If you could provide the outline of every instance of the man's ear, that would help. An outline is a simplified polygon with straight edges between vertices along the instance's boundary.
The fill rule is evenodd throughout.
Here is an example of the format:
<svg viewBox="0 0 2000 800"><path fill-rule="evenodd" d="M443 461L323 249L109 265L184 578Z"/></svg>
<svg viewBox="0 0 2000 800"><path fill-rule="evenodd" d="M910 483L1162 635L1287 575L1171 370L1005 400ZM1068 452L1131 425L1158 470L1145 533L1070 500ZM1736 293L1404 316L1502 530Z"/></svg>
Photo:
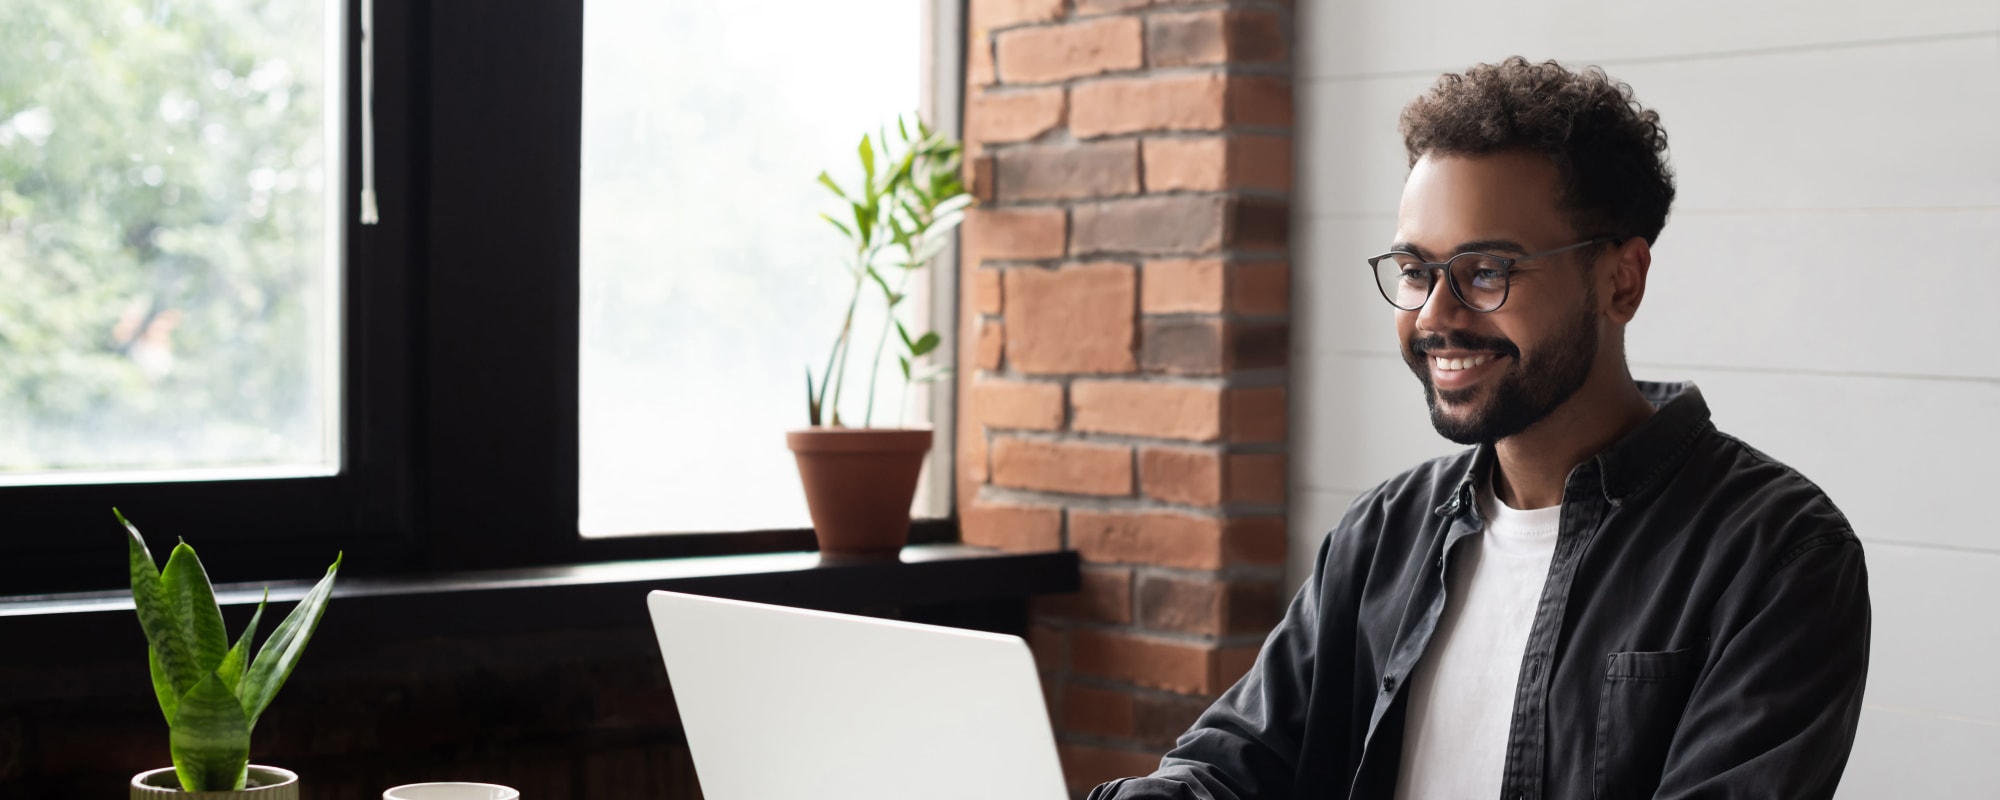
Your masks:
<svg viewBox="0 0 2000 800"><path fill-rule="evenodd" d="M1610 263L1606 264L1604 279L1608 286L1600 286L1606 316L1613 322L1625 324L1635 317L1644 297L1651 257L1649 244L1643 237L1632 237L1620 243L1609 255Z"/></svg>

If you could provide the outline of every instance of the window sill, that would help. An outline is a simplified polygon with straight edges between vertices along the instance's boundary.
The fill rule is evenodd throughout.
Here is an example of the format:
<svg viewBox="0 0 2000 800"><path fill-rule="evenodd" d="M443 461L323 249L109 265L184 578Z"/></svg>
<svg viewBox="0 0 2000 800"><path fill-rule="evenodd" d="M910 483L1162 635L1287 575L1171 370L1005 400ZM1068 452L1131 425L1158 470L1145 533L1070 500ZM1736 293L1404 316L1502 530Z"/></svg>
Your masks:
<svg viewBox="0 0 2000 800"><path fill-rule="evenodd" d="M340 649L339 640L363 643L534 632L627 629L649 627L643 594L656 589L834 611L846 611L1019 599L1036 594L1074 592L1079 586L1079 564L1075 552L1011 553L954 544L909 545L895 562L822 563L816 551L630 561L395 577L341 579L315 639L315 648ZM114 591L0 598L0 637L36 647L0 648L0 671L58 667L47 660L51 653L62 653L66 662L128 659L139 636L129 592ZM216 587L230 632L240 631L262 594L262 584L227 584ZM310 586L310 581L272 583L265 633Z"/></svg>

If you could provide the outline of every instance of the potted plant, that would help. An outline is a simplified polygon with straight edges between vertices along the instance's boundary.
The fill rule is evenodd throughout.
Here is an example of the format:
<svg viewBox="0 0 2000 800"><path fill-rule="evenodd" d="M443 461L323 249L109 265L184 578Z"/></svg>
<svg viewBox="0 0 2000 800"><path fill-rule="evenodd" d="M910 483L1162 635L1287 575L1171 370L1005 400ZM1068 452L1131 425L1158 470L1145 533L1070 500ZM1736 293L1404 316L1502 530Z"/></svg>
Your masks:
<svg viewBox="0 0 2000 800"><path fill-rule="evenodd" d="M918 120L912 125L898 118L893 141L887 130L862 137L857 149L861 170L860 183L846 189L824 171L817 179L847 206L840 216L821 214L846 239L851 288L843 320L817 382L807 366L808 428L787 433L787 443L795 455L822 555L833 558L893 558L908 539L911 506L922 465L933 441L930 427L874 427L875 387L894 330L899 367L906 385L934 381L949 370L919 367L918 360L936 351L942 340L934 330L914 335L895 314L907 296L908 281L946 247L971 201L960 176L961 144ZM857 338L856 317L865 296L878 294L882 302L868 305L884 314L871 357L867 357L868 392L859 426L851 426L840 414L842 392Z"/></svg>
<svg viewBox="0 0 2000 800"><path fill-rule="evenodd" d="M296 800L299 796L297 775L285 769L249 765L249 736L257 721L294 668L323 613L341 559L339 555L323 577L274 630L252 658L248 654L268 598L268 587L243 634L230 646L209 579L193 549L182 540L172 551L164 569L160 570L136 528L114 509L128 534L129 567L135 608L148 643L148 662L154 691L169 727L169 748L173 766L144 772L133 778L129 796L135 800L172 796L201 799Z"/></svg>

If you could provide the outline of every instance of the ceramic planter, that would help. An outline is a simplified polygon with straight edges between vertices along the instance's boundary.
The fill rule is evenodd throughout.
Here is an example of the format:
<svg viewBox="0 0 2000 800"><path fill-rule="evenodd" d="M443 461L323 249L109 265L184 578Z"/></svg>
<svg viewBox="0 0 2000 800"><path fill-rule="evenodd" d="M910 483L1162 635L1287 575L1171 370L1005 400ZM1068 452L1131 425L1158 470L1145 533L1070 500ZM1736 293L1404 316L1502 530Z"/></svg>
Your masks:
<svg viewBox="0 0 2000 800"><path fill-rule="evenodd" d="M908 540L911 507L921 469L934 437L930 429L872 429L814 428L787 433L787 444L794 453L823 559L893 559Z"/></svg>
<svg viewBox="0 0 2000 800"><path fill-rule="evenodd" d="M174 768L168 767L141 773L131 780L129 797L133 800L161 800L168 797L177 800L299 800L299 780L296 773L280 768L249 765L245 789L201 792L181 792Z"/></svg>

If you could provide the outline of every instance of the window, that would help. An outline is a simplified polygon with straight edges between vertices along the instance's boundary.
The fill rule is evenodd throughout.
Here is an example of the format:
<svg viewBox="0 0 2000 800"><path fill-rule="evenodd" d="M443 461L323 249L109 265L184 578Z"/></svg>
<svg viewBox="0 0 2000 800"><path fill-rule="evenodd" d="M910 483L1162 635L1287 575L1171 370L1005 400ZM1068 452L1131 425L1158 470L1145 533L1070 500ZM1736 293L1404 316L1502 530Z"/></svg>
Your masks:
<svg viewBox="0 0 2000 800"><path fill-rule="evenodd" d="M585 4L541 0L450 10L431 4L374 3L372 125L380 225L359 225L352 210L359 187L361 8L358 0L288 3L271 0L82 1L50 4L12 3L0 8L1 120L14 135L61 139L65 119L52 105L48 122L15 106L15 59L47 58L46 47L17 45L15 37L73 18L126 20L134 7L143 26L181 25L178 15L213 9L231 25L285 23L291 37L315 18L326 65L310 89L305 46L274 33L253 47L286 53L284 73L231 68L227 91L213 67L196 72L204 91L234 97L238 83L264 98L244 113L270 114L272 87L290 82L283 110L319 109L320 189L313 190L298 148L290 148L291 179L271 152L175 148L175 157L221 159L224 168L250 171L227 185L242 226L270 225L282 214L297 236L251 250L249 234L210 231L211 252L261 267L313 258L315 272L291 273L295 306L218 279L202 301L256 313L213 324L245 343L277 342L278 321L307 332L294 356L230 353L257 368L276 360L302 379L256 413L225 403L246 392L249 372L234 373L174 432L254 430L244 446L163 464L232 470L166 480L127 473L73 480L43 478L0 485L0 594L119 588L124 582L122 540L108 509L118 505L151 536L194 540L216 581L315 576L333 550L346 551L343 573L351 576L810 547L803 521L758 534L722 532L767 524L705 526L711 518L670 526L703 533L588 539L579 535L582 300L585 68ZM945 31L937 63L957 66L957 6L941 1L924 30ZM16 198L40 190L0 175L0 242L15 242ZM193 367L191 304L173 327L173 376ZM156 188L141 158L135 185L125 165L104 174L123 192L167 187L174 167L162 164ZM77 470L155 468L163 459L119 456ZM14 343L0 342L0 384L12 377ZM272 431L306 431L296 447L272 445ZM95 331L118 331L118 315L101 311ZM30 264L0 248L0 271ZM222 39L209 38L185 51L193 61ZM812 157L805 179L840 161ZM164 115L182 120L191 110L176 98ZM780 426L767 431L769 448L784 453ZM101 58L109 34L84 35ZM142 108L166 125L158 97ZM946 521L918 537L949 535ZM200 95L202 115L223 108ZM297 204L316 197L322 217ZM785 356L787 378L804 366ZM777 490L798 491L789 473ZM948 269L936 291L949 297ZM860 130L842 121L841 139ZM36 105L56 102L37 89Z"/></svg>
<svg viewBox="0 0 2000 800"><path fill-rule="evenodd" d="M922 4L905 0L747 4L596 0L585 9L583 116L580 523L584 535L803 528L810 524L783 431L806 427L804 372L821 370L851 288L839 235L816 215L839 210L832 195L812 180L823 169L851 187L860 171L855 150L860 135L916 110L921 103ZM871 411L874 425L930 422L924 394L906 389L892 352L869 393L865 364L880 336L894 334L875 325L861 331L841 414L857 424ZM879 321L879 298L870 291L860 321ZM942 515L924 501L919 514Z"/></svg>
<svg viewBox="0 0 2000 800"><path fill-rule="evenodd" d="M338 471L339 256L337 154L341 138L339 48L328 44L341 27L318 3L212 0L137 3L98 1L59 4L9 3L0 9L0 209L0 419L0 485L331 475Z"/></svg>

